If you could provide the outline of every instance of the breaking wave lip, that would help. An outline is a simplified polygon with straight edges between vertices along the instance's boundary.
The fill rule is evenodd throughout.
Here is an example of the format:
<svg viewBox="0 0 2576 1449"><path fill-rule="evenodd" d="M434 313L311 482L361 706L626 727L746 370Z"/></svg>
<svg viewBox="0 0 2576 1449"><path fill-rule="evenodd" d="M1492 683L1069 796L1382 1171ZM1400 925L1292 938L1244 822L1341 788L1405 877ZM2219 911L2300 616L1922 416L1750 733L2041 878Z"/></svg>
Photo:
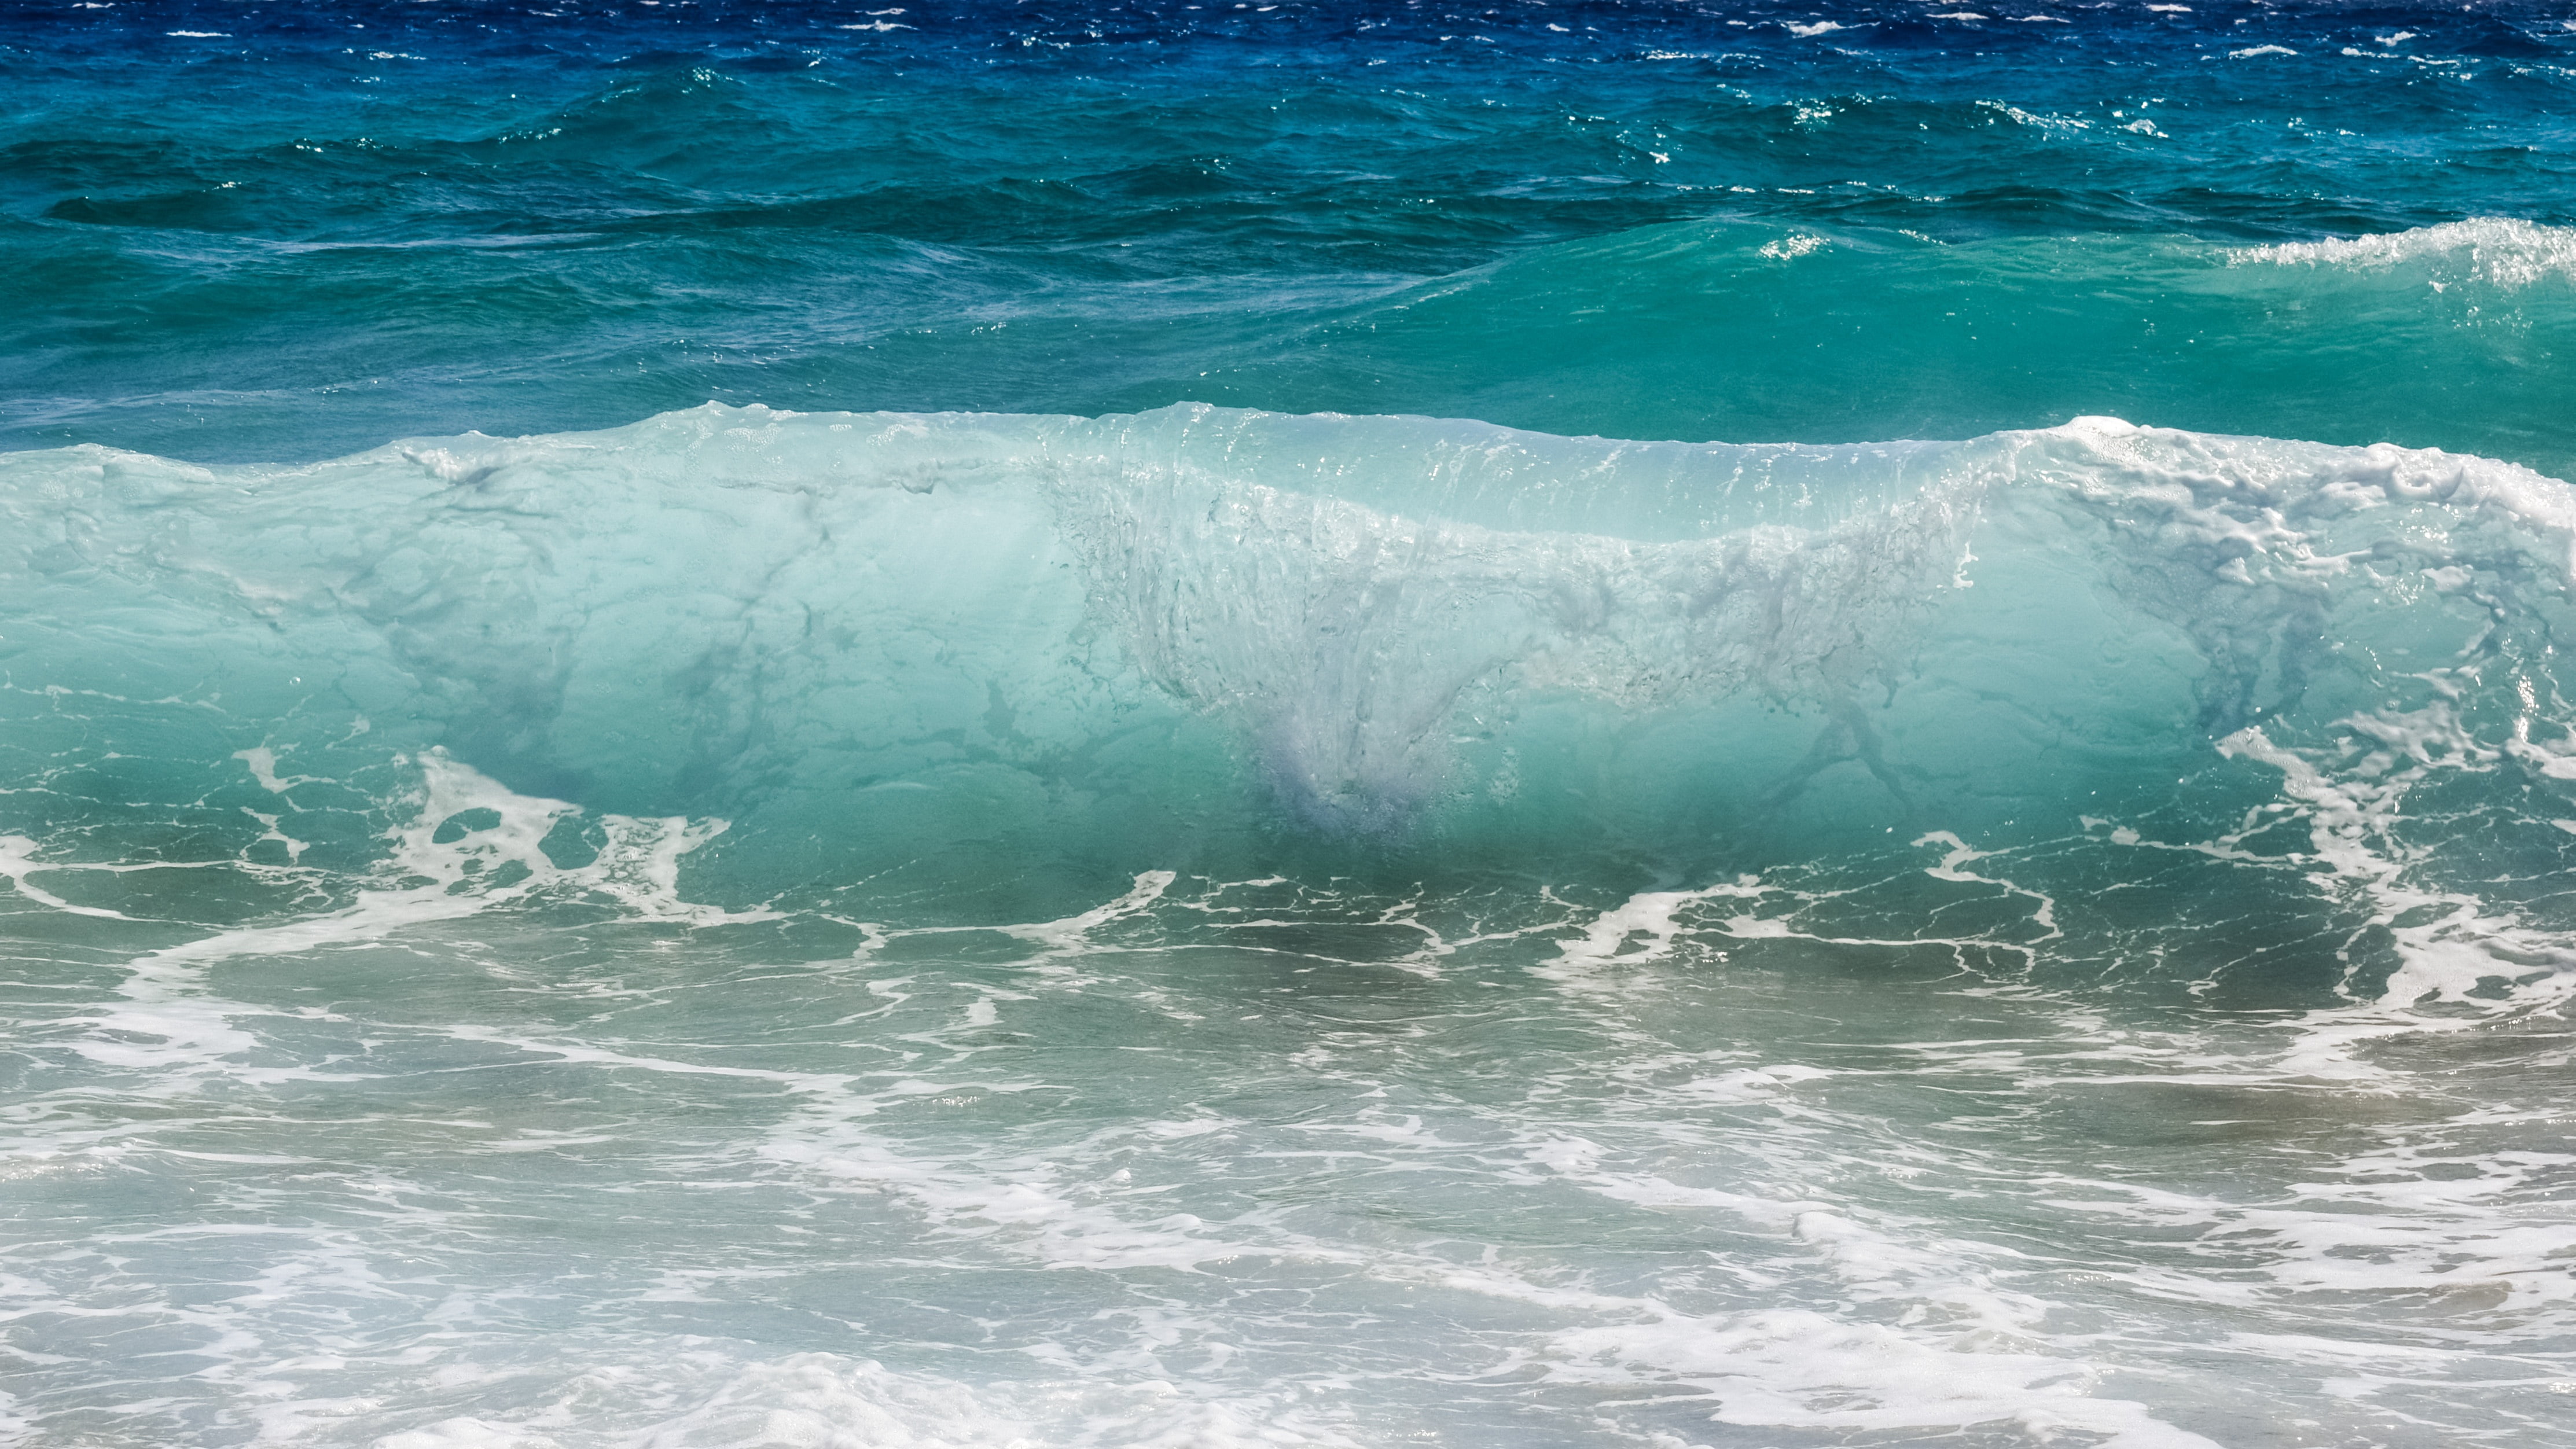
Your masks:
<svg viewBox="0 0 2576 1449"><path fill-rule="evenodd" d="M2490 215L2397 232L2240 248L2228 253L2232 265L2301 265L2383 270L2406 265L2439 266L2503 288L2527 287L2549 279L2576 280L2576 229Z"/></svg>

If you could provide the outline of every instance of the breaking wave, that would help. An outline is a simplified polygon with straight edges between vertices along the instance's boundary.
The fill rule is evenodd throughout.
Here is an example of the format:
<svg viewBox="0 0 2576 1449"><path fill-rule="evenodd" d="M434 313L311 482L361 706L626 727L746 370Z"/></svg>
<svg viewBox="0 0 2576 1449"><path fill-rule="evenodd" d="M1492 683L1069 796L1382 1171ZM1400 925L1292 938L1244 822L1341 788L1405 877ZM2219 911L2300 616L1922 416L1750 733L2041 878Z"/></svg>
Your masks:
<svg viewBox="0 0 2576 1449"><path fill-rule="evenodd" d="M365 872L400 854L433 758L540 802L518 868L574 867L650 833L733 906L818 897L897 867L957 879L1245 867L1280 856L1556 870L1619 862L1685 869L1875 848L1935 831L1990 847L2121 829L2289 863L2376 850L2356 879L2424 855L2463 875L2556 865L2576 828L2576 718L2560 679L2576 493L2522 467L2435 452L2196 435L2097 419L1961 442L1822 447L1617 442L1405 417L1289 416L1188 406L1133 416L805 415L710 405L602 433L413 441L314 466L208 468L88 446L0 460L3 832L32 860L204 856ZM2272 827L2318 820L2320 848Z"/></svg>
<svg viewBox="0 0 2576 1449"><path fill-rule="evenodd" d="M2576 280L2576 229L2511 218L2483 217L2403 231L2244 248L2230 258L2239 265L2264 263L2383 270L2404 267L2421 268L2439 286L2470 279L2507 289L2531 286L2547 279Z"/></svg>

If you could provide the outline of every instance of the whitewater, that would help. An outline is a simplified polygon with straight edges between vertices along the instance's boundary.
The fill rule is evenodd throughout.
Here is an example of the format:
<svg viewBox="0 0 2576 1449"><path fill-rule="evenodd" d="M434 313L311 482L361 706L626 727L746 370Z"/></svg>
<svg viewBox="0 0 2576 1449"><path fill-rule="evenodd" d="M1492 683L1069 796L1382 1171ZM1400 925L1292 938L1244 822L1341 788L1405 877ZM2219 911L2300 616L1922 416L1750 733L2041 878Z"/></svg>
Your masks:
<svg viewBox="0 0 2576 1449"><path fill-rule="evenodd" d="M2576 22L2538 5L2082 4L1988 13L1952 4L1029 5L427 0L396 7L105 0L0 13L0 1440L48 1449L1610 1449L2245 1449L2576 1445L2576 684L2559 641L2576 628Z"/></svg>
<svg viewBox="0 0 2576 1449"><path fill-rule="evenodd" d="M387 1443L1363 1443L1487 1413L1501 1438L1568 1415L1682 1443L1887 1430L2197 1445L2294 1393L2333 1434L2438 1416L2443 1433L2542 1433L2569 1390L2568 1153L2534 1150L2517 1129L2560 1117L2575 942L2555 878L2576 831L2576 733L2555 672L2576 495L2525 468L2438 453L2190 435L2102 419L1967 441L1830 448L1614 443L1435 421L1171 409L1130 418L798 414L707 406L600 434L411 441L316 466L205 468L87 446L6 459L11 927L48 968L20 1011L42 1084L12 1117L11 1181L106 1222L15 1262L13 1315L49 1324L35 1383L139 1343L200 1367L125 1425L240 1422L262 1441L328 1440L403 1405Z"/></svg>

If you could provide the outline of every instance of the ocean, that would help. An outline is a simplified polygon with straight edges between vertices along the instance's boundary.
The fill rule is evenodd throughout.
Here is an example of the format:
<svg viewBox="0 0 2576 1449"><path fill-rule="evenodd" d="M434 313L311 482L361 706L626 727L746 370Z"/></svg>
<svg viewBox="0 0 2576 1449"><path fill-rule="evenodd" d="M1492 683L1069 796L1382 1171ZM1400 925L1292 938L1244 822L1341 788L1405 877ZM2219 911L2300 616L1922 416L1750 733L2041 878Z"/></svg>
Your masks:
<svg viewBox="0 0 2576 1449"><path fill-rule="evenodd" d="M1367 1449L2576 1447L2576 654L2576 257L2576 13L2562 4L2087 3L753 3L749 0L27 0L0 16L0 1437L58 1449Z"/></svg>

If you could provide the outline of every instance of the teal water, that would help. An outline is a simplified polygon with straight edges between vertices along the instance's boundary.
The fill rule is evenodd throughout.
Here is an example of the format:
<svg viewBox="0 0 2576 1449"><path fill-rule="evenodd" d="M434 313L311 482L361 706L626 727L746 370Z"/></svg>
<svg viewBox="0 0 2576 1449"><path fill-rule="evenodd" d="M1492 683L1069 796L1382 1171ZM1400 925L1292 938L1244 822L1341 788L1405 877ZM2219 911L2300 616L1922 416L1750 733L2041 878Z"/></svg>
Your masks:
<svg viewBox="0 0 2576 1449"><path fill-rule="evenodd" d="M2576 993L2576 682L2561 678L2576 559L2566 330L2576 319L2566 20L2547 8L1435 6L167 5L121 1L0 16L0 1023L0 1441L63 1446L1128 1446L2531 1445L2576 1442L2576 1174L2566 1008Z"/></svg>

